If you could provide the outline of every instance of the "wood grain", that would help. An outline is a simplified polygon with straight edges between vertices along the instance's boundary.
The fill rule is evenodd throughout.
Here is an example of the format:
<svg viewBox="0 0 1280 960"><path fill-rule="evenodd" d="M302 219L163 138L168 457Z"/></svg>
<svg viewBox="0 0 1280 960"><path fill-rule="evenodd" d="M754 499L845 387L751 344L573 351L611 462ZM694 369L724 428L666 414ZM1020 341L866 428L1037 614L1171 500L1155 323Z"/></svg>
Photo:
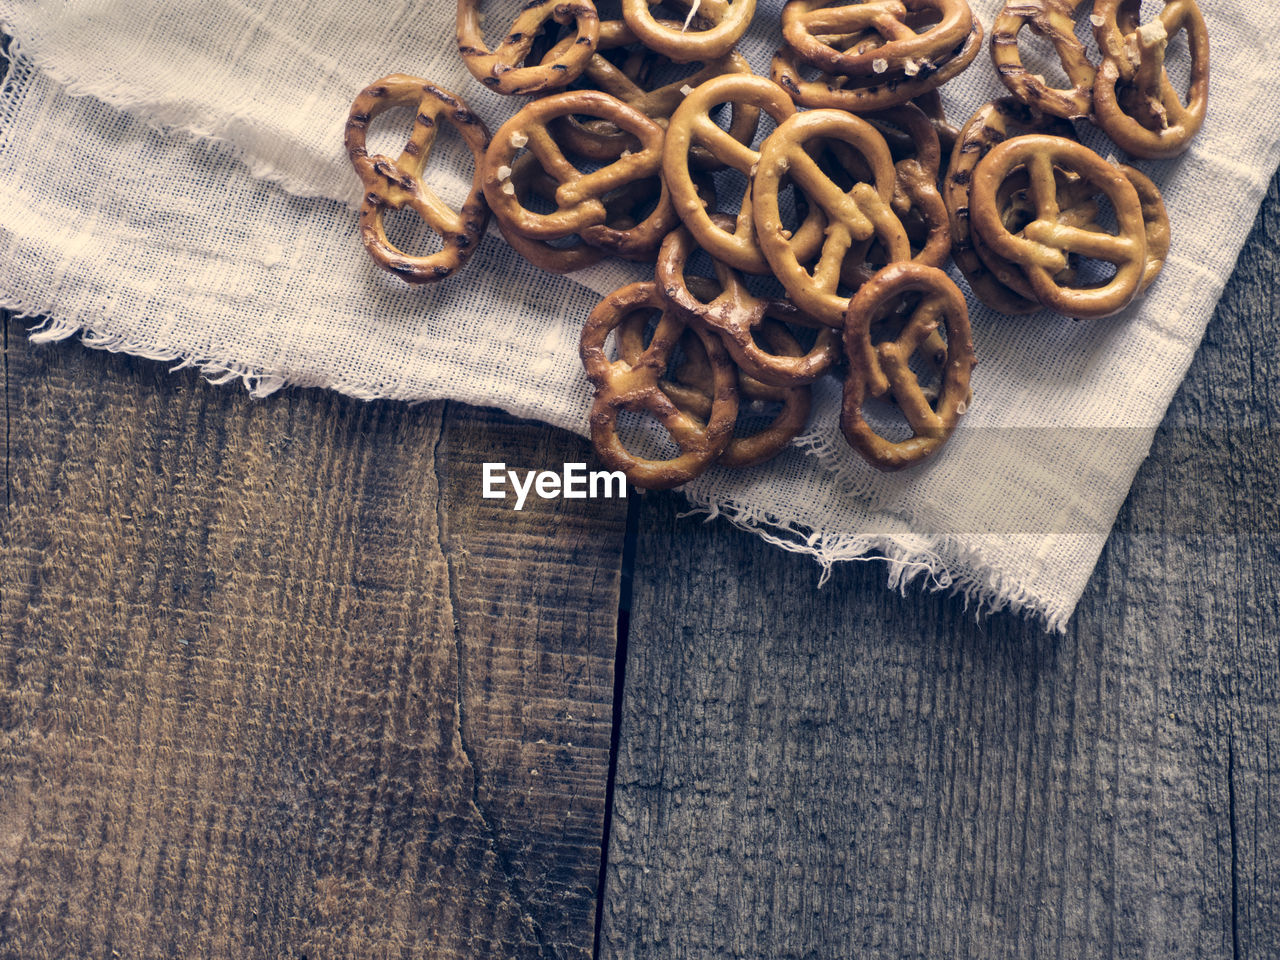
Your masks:
<svg viewBox="0 0 1280 960"><path fill-rule="evenodd" d="M534 501L520 514L479 496L479 463L492 458L536 468L582 457L585 444L558 431L456 406L360 403L323 392L286 392L263 402L153 364L68 346L32 348L18 323L7 323L6 398L8 446L0 640L0 955L7 957L584 957L592 949L610 736L618 576L625 503Z"/></svg>
<svg viewBox="0 0 1280 960"><path fill-rule="evenodd" d="M957 598L885 592L877 565L845 564L821 591L813 562L775 549L726 525L679 522L677 497L647 497L641 515L602 932L604 958L784 958L1275 957L1280 941L1280 462L1280 299L1280 182L1277 178L1205 341L1141 472L1066 636L1050 635L1008 614L975 619Z"/></svg>

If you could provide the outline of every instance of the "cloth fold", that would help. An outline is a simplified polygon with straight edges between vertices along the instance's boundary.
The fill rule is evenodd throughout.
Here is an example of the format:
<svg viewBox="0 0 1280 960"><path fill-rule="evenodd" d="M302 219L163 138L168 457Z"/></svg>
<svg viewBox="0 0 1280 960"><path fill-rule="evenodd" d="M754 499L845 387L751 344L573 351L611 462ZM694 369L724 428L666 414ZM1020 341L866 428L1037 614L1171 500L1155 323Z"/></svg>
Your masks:
<svg viewBox="0 0 1280 960"><path fill-rule="evenodd" d="M34 335L48 340L82 333L87 344L190 364L242 379L258 395L288 384L330 387L355 396L421 400L447 397L503 409L585 434L590 391L577 359L577 332L600 294L646 274L640 264L606 263L567 279L543 274L516 257L492 227L469 266L445 283L417 290L375 270L358 242L353 207L360 189L341 149L342 128L351 99L366 84L392 71L423 75L461 94L493 130L523 101L494 95L469 77L452 43L453 5L439 0L256 0L64 0L0 0L13 62L0 98L0 305L44 321ZM1206 4L1214 67L1208 121L1191 151L1176 160L1136 163L1162 187L1172 220L1173 246L1165 272L1143 299L1113 319L1081 324L1050 315L1001 318L970 298L976 348L975 401L953 439L934 461L902 474L879 475L846 447L838 432L839 384L818 384L810 430L776 462L746 472L711 471L684 490L695 506L748 527L781 547L811 554L824 564L876 554L886 558L891 586L916 581L962 591L984 608L1015 607L1062 628L1076 604L1158 423L1187 367L1280 159L1280 27L1257 0ZM942 93L949 115L961 123L978 104L1004 92L985 53ZM472 161L459 139L441 136L427 169L446 200L465 195ZM762 3L742 50L760 74L780 39L778 0ZM370 133L372 149L397 154L405 133L391 122ZM398 217L391 229L406 246L430 243L425 231ZM1120 154L1096 130L1080 125L1085 140L1104 154ZM974 13L989 27L999 0L973 0ZM503 22L517 5L487 3L490 23ZM1185 59L1185 39L1175 38L1169 59Z"/></svg>

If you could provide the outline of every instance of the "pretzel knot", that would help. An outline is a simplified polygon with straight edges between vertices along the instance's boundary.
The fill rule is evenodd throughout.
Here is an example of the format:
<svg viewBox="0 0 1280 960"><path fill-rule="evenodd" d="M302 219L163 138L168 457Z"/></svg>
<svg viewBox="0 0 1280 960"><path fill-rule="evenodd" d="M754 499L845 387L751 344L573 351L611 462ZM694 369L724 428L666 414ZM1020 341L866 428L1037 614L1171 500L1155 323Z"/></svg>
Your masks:
<svg viewBox="0 0 1280 960"><path fill-rule="evenodd" d="M588 377L596 388L589 420L593 444L600 458L612 469L622 470L635 485L650 489L665 489L685 483L702 473L724 450L731 439L738 412L735 368L716 336L691 328L705 351L711 370L711 409L705 422L679 409L659 386L685 325L666 304L652 281L628 285L607 296L590 314L581 336L580 355ZM636 456L626 449L617 434L617 420L620 410L648 413L659 421L681 451L670 460L655 460ZM607 335L635 314L659 311L660 316L651 341L635 361L609 360L604 352Z"/></svg>
<svg viewBox="0 0 1280 960"><path fill-rule="evenodd" d="M976 168L973 179L970 215L974 230L996 254L1020 266L1039 302L1068 316L1089 320L1108 316L1126 307L1136 294L1146 268L1146 229L1137 192L1124 173L1082 145L1062 138L1035 134L1010 139L992 149ZM1119 233L1111 234L1064 221L1055 169L1077 176L1107 196L1115 211ZM1028 177L1028 195L1037 215L1014 234L1003 222L997 196L1001 184L1015 172L1024 168ZM1069 267L1069 253L1115 264L1115 275L1097 287L1062 286L1056 276Z"/></svg>
<svg viewBox="0 0 1280 960"><path fill-rule="evenodd" d="M1029 106L1052 115L1068 119L1086 118L1091 111L1095 69L1088 59L1083 44L1075 34L1074 13L1085 0L1008 0L993 24L991 34L992 60L1002 81L1016 97ZM1069 89L1050 88L1042 77L1029 74L1018 53L1018 35L1025 26L1050 40L1072 85Z"/></svg>
<svg viewBox="0 0 1280 960"><path fill-rule="evenodd" d="M894 471L918 462L936 452L952 434L970 399L970 375L976 363L965 301L960 291L941 270L918 264L895 262L877 273L853 298L845 315L844 344L849 361L842 402L841 429L849 444L879 470ZM867 398L892 396L914 433L909 439L895 443L876 433L862 414ZM878 317L902 304L905 295L916 291L923 295L907 316L895 338L873 344L871 325ZM908 363L922 347L939 354L943 380L932 403ZM940 318L946 329L945 345L937 334Z"/></svg>
<svg viewBox="0 0 1280 960"><path fill-rule="evenodd" d="M728 53L747 30L754 15L757 0L696 0L691 4L686 0L676 0L676 5L689 8L686 24L672 24L656 19L649 8L659 0L622 0L622 16L637 37L650 49L680 63L718 58Z"/></svg>
<svg viewBox="0 0 1280 960"><path fill-rule="evenodd" d="M609 227L606 202L609 194L637 181L656 177L660 168L664 133L657 123L615 98L596 91L574 91L550 95L527 104L496 132L482 164L483 189L490 206L507 227L533 240L555 240L576 233L592 245L624 257L648 257L677 222L665 185L661 185L657 206L642 222L622 231ZM642 149L585 175L568 160L547 129L550 122L571 113L603 118L638 138ZM546 173L559 182L553 195L558 209L542 215L523 205L511 178L517 155L526 145Z"/></svg>
<svg viewBox="0 0 1280 960"><path fill-rule="evenodd" d="M770 405L781 405L778 413L766 426L747 436L734 436L716 461L716 465L732 468L744 468L768 461L782 451L806 425L811 407L811 391L808 386L777 387L764 384L738 370L739 420ZM659 379L659 387L681 411L705 423L712 414L714 391L714 373L705 350L694 331L687 327L678 343L684 359L674 367L670 379ZM635 366L644 351L645 317L634 314L617 327L618 357ZM767 319L758 329L758 334L768 348L779 356L801 356L804 351L781 323Z"/></svg>
<svg viewBox="0 0 1280 960"><path fill-rule="evenodd" d="M953 150L943 187L943 195L951 222L952 256L976 296L986 304L999 312L1016 315L1035 312L1040 306L1028 289L1021 292L1015 278L1022 277L1017 267L988 253L972 230L970 219L970 196L973 173L979 162L993 147L1007 139L1012 131L1049 133L1070 138L1075 134L1069 123L1057 118L1044 116L1011 97L1004 97L981 106L963 126Z"/></svg>
<svg viewBox="0 0 1280 960"><path fill-rule="evenodd" d="M599 25L597 12L590 0L534 0L523 7L499 46L492 53L485 45L478 0L457 0L457 45L464 62L474 77L490 88L502 94L530 94L564 87L578 77L586 66L596 47ZM535 41L549 19L563 25L576 23L576 34L571 43L536 65L520 66L529 55Z"/></svg>
<svg viewBox="0 0 1280 960"><path fill-rule="evenodd" d="M903 227L891 207L896 177L889 150L882 136L865 120L837 110L813 110L790 117L765 140L752 184L754 217L760 245L775 275L802 312L832 327L840 327L849 302L837 290L847 256L856 243L879 239L890 261L911 260L909 241ZM812 273L803 265L784 228L778 201L778 185L784 174L792 178L813 206L826 216L825 240ZM805 148L808 142L841 141L859 153L871 172L873 183L859 182L849 190L834 182Z"/></svg>
<svg viewBox="0 0 1280 960"><path fill-rule="evenodd" d="M661 246L656 267L656 281L665 299L697 324L718 334L735 361L748 376L771 386L788 387L812 383L825 373L839 357L839 340L835 329L822 329L811 350L794 352L789 345L783 354L772 353L758 343L753 335L762 329L768 317L813 325L789 302L757 297L750 293L730 266L713 260L719 288L703 286L703 292L709 294L705 302L691 290L685 276L686 261L696 247L688 229L681 228L668 235ZM718 216L718 225L725 225L729 218ZM783 340L775 334L773 340Z"/></svg>
<svg viewBox="0 0 1280 960"><path fill-rule="evenodd" d="M1209 44L1207 28L1195 0L1167 0L1160 16L1145 25L1139 25L1137 5L1130 0L1097 0L1094 15L1102 21L1094 29L1100 48L1107 54L1094 82L1093 107L1096 123L1123 149L1136 156L1154 159L1172 157L1186 150L1202 126L1207 109L1209 78ZM1186 105L1181 101L1165 70L1165 51L1170 40L1181 30L1186 30L1191 57L1190 79Z"/></svg>
<svg viewBox="0 0 1280 960"><path fill-rule="evenodd" d="M899 72L943 60L965 41L971 33L973 20L967 0L872 0L836 5L830 0L791 0L783 7L781 21L783 36L803 61L825 72L850 76L872 76L879 72ZM847 49L840 49L832 43L837 37Z"/></svg>
<svg viewBox="0 0 1280 960"><path fill-rule="evenodd" d="M487 225L489 211L481 192L481 162L490 137L484 124L459 97L420 78L392 74L363 89L353 102L345 128L344 143L350 160L365 189L359 216L361 240L377 264L410 283L434 282L451 275L469 259ZM469 147L475 160L472 188L461 208L455 212L423 181L422 175L442 119L455 128ZM398 210L408 206L443 239L443 249L429 256L412 256L396 248L386 236L384 221L386 209ZM373 119L392 107L414 107L416 114L410 137L398 159L367 153L367 128Z"/></svg>

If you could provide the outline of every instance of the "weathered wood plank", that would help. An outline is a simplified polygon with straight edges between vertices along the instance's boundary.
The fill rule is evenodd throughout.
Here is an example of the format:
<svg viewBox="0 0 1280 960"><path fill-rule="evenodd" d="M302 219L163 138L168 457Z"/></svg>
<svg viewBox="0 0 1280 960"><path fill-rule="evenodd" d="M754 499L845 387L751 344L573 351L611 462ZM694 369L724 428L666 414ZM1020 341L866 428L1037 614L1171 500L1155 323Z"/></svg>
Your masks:
<svg viewBox="0 0 1280 960"><path fill-rule="evenodd" d="M1067 635L1055 637L1005 614L975 622L956 598L887 593L876 565L846 564L820 592L812 562L780 552L726 525L677 522L678 498L646 497L641 515L602 935L605 958L766 957L1270 957L1280 942L1280 519L1280 389L1280 299L1280 177L1207 338L1140 475Z"/></svg>
<svg viewBox="0 0 1280 960"><path fill-rule="evenodd" d="M33 349L16 323L6 326L8 465L0 620L0 955L25 958L110 957L586 956L592 947L611 721L613 649L624 504L583 501L532 503L520 514L479 504L478 463L491 458L537 467L583 456L584 443L560 432L465 408L354 402L326 392L287 392L262 403L154 365L69 346Z"/></svg>

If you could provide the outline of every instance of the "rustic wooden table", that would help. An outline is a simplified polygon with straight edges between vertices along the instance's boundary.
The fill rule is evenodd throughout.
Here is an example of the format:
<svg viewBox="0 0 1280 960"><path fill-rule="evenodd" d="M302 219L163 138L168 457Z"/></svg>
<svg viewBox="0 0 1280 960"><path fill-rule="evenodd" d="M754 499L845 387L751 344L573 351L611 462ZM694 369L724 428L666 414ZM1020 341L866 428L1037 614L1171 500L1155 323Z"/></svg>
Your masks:
<svg viewBox="0 0 1280 960"><path fill-rule="evenodd" d="M6 453L0 694L0 956L17 958L682 957L1280 957L1280 344L1280 177L1065 636L1003 614L976 620L957 598L885 591L877 564L847 564L819 591L816 566L724 524L679 519L679 496L531 503L522 514L477 497L483 460L533 467L586 457L586 444L561 431L454 404L361 403L320 391L285 391L263 403L158 365L68 345L32 347L17 320L4 323Z"/></svg>

